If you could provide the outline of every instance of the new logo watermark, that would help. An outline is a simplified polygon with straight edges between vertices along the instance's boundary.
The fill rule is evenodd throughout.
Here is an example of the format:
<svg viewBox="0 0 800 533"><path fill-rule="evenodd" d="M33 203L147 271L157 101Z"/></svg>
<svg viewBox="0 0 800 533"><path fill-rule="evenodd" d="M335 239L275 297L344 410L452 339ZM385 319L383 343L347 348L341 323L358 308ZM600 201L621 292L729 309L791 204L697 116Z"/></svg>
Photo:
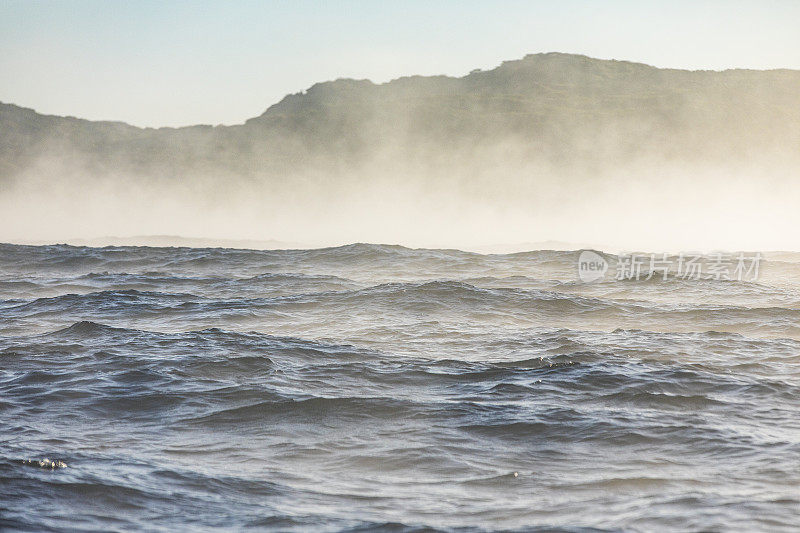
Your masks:
<svg viewBox="0 0 800 533"><path fill-rule="evenodd" d="M584 282L591 282L605 279L608 271L614 266L613 280L649 280L655 278L666 280L670 277L679 279L757 281L762 257L760 253L744 254L715 253L706 255L694 253L681 253L677 255L659 254L625 254L617 256L604 256L592 250L584 250L579 254L577 266L579 279Z"/></svg>
<svg viewBox="0 0 800 533"><path fill-rule="evenodd" d="M578 261L578 275L580 280L584 282L590 282L598 280L604 277L609 267L608 263L602 255L590 250L585 250L581 252Z"/></svg>

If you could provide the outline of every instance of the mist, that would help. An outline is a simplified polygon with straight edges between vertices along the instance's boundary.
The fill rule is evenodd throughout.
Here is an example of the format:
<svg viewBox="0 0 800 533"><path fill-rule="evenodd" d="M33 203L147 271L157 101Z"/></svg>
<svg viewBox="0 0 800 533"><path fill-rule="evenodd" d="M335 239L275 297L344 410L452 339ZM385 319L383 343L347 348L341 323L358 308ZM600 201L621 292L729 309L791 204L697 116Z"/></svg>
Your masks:
<svg viewBox="0 0 800 533"><path fill-rule="evenodd" d="M455 168L432 171L393 170L391 164L373 166L342 174L295 176L281 184L253 181L215 180L213 176L181 183L155 183L142 176L114 176L105 180L79 175L40 175L28 177L3 193L0 208L1 240L19 242L74 242L106 238L163 235L204 238L212 243L232 240L273 241L305 247L333 246L354 242L377 242L419 247L478 249L489 246L543 243L584 246L611 250L642 249L665 251L729 249L800 250L796 232L786 230L798 225L798 196L790 185L799 176L790 169L770 170L766 165L747 168L646 165L627 167L623 163L593 175L564 175L552 169L531 167L523 162L468 158Z"/></svg>
<svg viewBox="0 0 800 533"><path fill-rule="evenodd" d="M800 137L795 104L800 73L789 71L729 71L718 73L663 70L642 65L559 54L539 54L460 78L404 78L379 86L363 79L326 82L286 98L243 126L150 129L25 113L37 140L13 156L0 193L0 240L16 242L115 243L148 244L148 236L160 236L160 244L182 244L181 237L246 247L314 247L367 242L479 250L524 249L527 245L631 250L800 249L800 239L786 229L797 225L797 156L791 144ZM6 105L6 117L21 109Z"/></svg>

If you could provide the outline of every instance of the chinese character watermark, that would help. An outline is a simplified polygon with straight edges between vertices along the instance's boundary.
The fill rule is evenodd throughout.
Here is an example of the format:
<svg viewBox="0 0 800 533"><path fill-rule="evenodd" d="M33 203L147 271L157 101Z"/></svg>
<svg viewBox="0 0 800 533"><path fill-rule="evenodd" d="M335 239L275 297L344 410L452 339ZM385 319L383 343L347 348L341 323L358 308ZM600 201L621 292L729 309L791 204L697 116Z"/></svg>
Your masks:
<svg viewBox="0 0 800 533"><path fill-rule="evenodd" d="M578 259L578 278L585 283L604 279L613 262L615 273L613 279L620 281L627 280L645 281L653 279L665 281L670 277L683 280L748 281L757 281L762 257L760 252L749 254L714 253L706 255L695 253L681 253L676 256L665 254L625 254L617 256L605 256L590 250L583 250Z"/></svg>

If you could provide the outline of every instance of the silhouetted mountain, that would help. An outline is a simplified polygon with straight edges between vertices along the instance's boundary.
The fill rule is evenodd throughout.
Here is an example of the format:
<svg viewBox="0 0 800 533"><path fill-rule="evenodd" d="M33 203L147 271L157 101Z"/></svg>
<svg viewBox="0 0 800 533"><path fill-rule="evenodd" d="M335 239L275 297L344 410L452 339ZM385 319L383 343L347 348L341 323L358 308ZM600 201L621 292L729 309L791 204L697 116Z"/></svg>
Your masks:
<svg viewBox="0 0 800 533"><path fill-rule="evenodd" d="M14 105L0 104L0 183L38 172L79 174L99 178L121 174L155 180L190 180L202 176L282 181L288 176L343 172L369 164L400 166L408 170L446 169L492 150L493 156L568 170L590 171L640 160L661 160L699 163L764 158L780 161L794 160L800 141L800 71L688 71L656 68L631 62L599 60L575 55L552 53L531 55L487 71L475 71L461 78L411 76L378 85L366 80L343 79L316 84L304 92L290 95L243 125L172 128L139 128L116 122L95 122L69 117L46 116Z"/></svg>

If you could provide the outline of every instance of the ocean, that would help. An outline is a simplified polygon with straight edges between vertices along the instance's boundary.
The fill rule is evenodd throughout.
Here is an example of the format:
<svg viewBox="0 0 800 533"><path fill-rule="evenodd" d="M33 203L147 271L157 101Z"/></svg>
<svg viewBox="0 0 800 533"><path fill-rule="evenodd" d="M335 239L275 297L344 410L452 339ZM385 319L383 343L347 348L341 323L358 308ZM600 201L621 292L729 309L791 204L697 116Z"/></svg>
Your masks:
<svg viewBox="0 0 800 533"><path fill-rule="evenodd" d="M756 279L688 278L672 273L619 278L613 272L591 283L579 279L578 250L485 255L462 251L365 244L307 250L251 250L212 248L29 246L0 244L0 529L35 531L177 531L249 530L302 531L794 531L800 521L800 253L765 253ZM620 257L597 253L612 265Z"/></svg>

